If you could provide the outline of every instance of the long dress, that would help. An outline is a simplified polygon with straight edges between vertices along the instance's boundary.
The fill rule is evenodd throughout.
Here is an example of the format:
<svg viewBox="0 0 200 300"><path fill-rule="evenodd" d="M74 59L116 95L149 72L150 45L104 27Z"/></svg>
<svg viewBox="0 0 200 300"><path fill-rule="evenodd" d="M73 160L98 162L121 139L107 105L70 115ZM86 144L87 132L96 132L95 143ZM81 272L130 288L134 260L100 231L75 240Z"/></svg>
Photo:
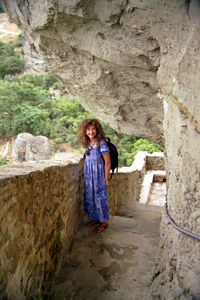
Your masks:
<svg viewBox="0 0 200 300"><path fill-rule="evenodd" d="M91 148L89 155L86 154L84 169L84 211L85 215L87 215L90 220L95 220L100 222L104 222L108 221L109 217L108 202L108 197L107 190L105 182L105 170L104 161L101 154L105 154L109 153L109 149L105 141L101 139L100 146L96 148Z"/></svg>

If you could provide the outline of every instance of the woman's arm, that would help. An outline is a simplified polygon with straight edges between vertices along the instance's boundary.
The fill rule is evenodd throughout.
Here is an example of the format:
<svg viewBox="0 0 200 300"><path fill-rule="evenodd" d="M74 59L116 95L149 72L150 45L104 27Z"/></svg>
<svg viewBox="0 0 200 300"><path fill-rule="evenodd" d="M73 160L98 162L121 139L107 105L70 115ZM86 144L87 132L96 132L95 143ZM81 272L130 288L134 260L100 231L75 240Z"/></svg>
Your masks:
<svg viewBox="0 0 200 300"><path fill-rule="evenodd" d="M110 186L109 185L109 180L110 170L111 166L110 153L106 153L108 154L103 154L103 156L105 163L105 179L106 187Z"/></svg>

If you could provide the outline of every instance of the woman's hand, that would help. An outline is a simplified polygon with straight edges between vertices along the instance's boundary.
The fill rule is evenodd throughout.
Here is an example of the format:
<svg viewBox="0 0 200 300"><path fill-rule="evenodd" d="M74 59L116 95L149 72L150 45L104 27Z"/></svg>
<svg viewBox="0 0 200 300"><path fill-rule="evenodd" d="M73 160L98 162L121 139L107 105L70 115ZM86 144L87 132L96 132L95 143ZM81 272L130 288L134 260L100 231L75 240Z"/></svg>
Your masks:
<svg viewBox="0 0 200 300"><path fill-rule="evenodd" d="M105 179L105 182L107 189L109 185L109 180L107 179Z"/></svg>

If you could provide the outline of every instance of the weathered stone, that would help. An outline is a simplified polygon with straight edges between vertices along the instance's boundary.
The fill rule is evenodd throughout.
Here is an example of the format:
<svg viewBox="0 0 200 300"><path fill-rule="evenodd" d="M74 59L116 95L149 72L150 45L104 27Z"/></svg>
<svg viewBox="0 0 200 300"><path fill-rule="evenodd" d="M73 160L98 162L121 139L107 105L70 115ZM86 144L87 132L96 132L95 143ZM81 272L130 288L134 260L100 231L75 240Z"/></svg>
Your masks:
<svg viewBox="0 0 200 300"><path fill-rule="evenodd" d="M51 151L51 147L48 139L44 136L35 136L28 142L26 148L26 152L25 157L26 161L37 160L42 160L47 159L50 155Z"/></svg>
<svg viewBox="0 0 200 300"><path fill-rule="evenodd" d="M82 201L82 162L73 165L66 163L62 165L50 163L48 168L48 164L32 164L32 168L26 163L22 166L17 168L10 166L1 167L0 170L7 184L1 187L5 192L0 192L0 200L3 205L0 214L0 225L1 230L0 241L0 251L1 255L0 260L1 265L0 282L0 293L6 292L9 299L28 299L33 298L44 299L48 294L56 272L61 261L62 252L70 245L72 238L83 215L81 203ZM65 188L65 185L79 186L71 191ZM6 172L8 169L13 172L11 176L9 172L7 177ZM26 172L22 173L24 168L26 168Z"/></svg>
<svg viewBox="0 0 200 300"><path fill-rule="evenodd" d="M13 144L12 151L12 157L14 162L25 161L34 161L43 160L48 158L51 152L51 146L49 140L44 136L38 136L34 137L34 136L28 133L22 133L17 135L17 137Z"/></svg>
<svg viewBox="0 0 200 300"><path fill-rule="evenodd" d="M34 136L28 133L21 133L20 135L19 133L16 139L13 144L12 150L12 154L13 162L24 161L25 161L26 148L28 143L30 142L33 137Z"/></svg>

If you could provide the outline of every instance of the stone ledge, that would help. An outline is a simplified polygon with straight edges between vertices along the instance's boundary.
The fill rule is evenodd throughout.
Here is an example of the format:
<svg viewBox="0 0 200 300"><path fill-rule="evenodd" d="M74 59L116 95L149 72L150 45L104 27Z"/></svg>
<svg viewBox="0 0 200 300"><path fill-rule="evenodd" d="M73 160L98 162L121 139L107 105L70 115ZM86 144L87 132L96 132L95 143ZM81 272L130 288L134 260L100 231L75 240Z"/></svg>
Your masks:
<svg viewBox="0 0 200 300"><path fill-rule="evenodd" d="M65 158L60 159L55 157L49 160L44 160L36 162L35 161L29 162L16 163L9 166L1 166L0 169L0 180L2 180L16 176L21 176L26 175L33 172L42 171L46 169L46 168L55 167L61 167L66 166L72 164L79 164L81 160L83 157L83 155L79 154L67 153L69 154L65 154Z"/></svg>

